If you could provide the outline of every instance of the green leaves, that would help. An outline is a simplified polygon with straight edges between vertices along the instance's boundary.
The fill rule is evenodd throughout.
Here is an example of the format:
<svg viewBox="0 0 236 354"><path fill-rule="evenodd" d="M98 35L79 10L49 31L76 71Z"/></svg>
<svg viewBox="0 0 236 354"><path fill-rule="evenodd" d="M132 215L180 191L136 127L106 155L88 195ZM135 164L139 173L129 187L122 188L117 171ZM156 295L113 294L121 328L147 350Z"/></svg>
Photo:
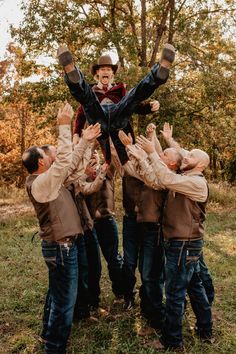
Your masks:
<svg viewBox="0 0 236 354"><path fill-rule="evenodd" d="M35 60L39 54L55 57L56 49L59 43L67 43L82 70L89 74L89 65L97 59L101 54L110 50L116 50L121 64L121 69L114 80L126 82L130 89L146 73L151 62L155 62L155 54L168 39L172 39L177 49L177 57L168 83L152 95L161 102L160 115L153 119L158 120L160 128L166 120L175 125L175 136L187 147L198 146L210 152L214 151L215 175L235 155L236 115L235 88L236 50L234 38L236 30L235 15L236 1L208 0L189 1L179 0L174 1L158 0L153 1L142 0L142 7L139 2L124 0L92 0L88 1L76 0L61 1L55 0L33 0L23 4L24 18L19 29L11 29L22 48L12 46L9 60L1 65L0 70L2 77L7 73L8 79L2 90L9 93L8 101L25 99L34 112L42 114L54 105L70 97L61 75L60 68L52 62L49 68L36 65ZM25 78L37 72L45 75L44 79L34 83L25 83ZM140 121L136 118L135 123L142 129L153 118L150 116ZM18 74L18 78L12 88L12 64ZM88 75L88 81L93 78Z"/></svg>

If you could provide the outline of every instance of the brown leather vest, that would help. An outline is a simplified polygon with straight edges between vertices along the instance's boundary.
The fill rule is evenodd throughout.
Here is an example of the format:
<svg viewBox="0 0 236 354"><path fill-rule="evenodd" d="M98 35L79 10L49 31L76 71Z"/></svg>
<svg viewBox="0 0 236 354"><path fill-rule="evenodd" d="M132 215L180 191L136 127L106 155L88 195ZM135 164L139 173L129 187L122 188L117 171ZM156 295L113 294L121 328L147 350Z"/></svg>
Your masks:
<svg viewBox="0 0 236 354"><path fill-rule="evenodd" d="M163 228L164 238L168 240L171 239L181 240L202 239L204 235L204 230L203 223L205 219L205 212L206 202L203 203L194 201L191 200L184 195L179 193L174 193L171 191L169 191L165 204L163 214Z"/></svg>
<svg viewBox="0 0 236 354"><path fill-rule="evenodd" d="M76 204L79 214L81 218L81 222L83 230L83 231L92 230L94 225L93 220L88 209L85 199L85 197L82 193L78 193L75 198Z"/></svg>
<svg viewBox="0 0 236 354"><path fill-rule="evenodd" d="M29 175L26 180L26 186L27 192L36 212L39 223L40 229L40 237L45 240L50 241L57 241L66 237L72 236L83 233L80 218L74 201L70 192L63 186L61 188L58 196L55 200L48 202L44 203L40 203L36 201L32 195L31 191L31 187L33 182L37 177L37 175Z"/></svg>
<svg viewBox="0 0 236 354"><path fill-rule="evenodd" d="M86 197L86 202L90 213L92 218L94 219L98 219L109 216L114 216L115 214L114 190L114 178L109 178L109 176L106 176L106 178L103 183L101 189L97 192L90 195Z"/></svg>
<svg viewBox="0 0 236 354"><path fill-rule="evenodd" d="M123 201L123 205L125 212L125 214L129 215L134 214L132 215L136 215L136 206L139 200L140 196L141 189L143 185L143 182L131 176L128 175L123 177L122 182Z"/></svg>
<svg viewBox="0 0 236 354"><path fill-rule="evenodd" d="M165 196L166 195L165 191L160 190L155 190L149 187L144 184L141 188L140 196L137 205L136 209L137 211L137 222L147 222L160 223L161 221L162 213L164 204Z"/></svg>

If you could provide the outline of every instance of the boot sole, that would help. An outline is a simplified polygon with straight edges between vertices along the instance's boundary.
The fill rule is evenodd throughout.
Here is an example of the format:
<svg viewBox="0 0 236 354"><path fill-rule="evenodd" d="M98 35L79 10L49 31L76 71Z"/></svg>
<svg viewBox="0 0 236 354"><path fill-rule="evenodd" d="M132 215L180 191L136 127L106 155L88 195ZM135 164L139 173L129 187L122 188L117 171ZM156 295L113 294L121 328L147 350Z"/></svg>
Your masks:
<svg viewBox="0 0 236 354"><path fill-rule="evenodd" d="M73 58L70 52L68 51L61 53L58 57L59 63L64 67L72 63L73 63Z"/></svg>

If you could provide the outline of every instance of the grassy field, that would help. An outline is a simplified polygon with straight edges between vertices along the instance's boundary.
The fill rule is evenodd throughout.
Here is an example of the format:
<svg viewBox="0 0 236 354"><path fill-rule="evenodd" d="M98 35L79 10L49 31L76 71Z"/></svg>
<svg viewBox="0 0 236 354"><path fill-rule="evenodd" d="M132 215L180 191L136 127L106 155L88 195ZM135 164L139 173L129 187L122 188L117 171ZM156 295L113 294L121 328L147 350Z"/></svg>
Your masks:
<svg viewBox="0 0 236 354"><path fill-rule="evenodd" d="M5 190L1 192L0 207L0 270L1 274L0 287L0 354L27 353L43 353L43 349L38 339L41 328L42 311L47 285L47 270L41 255L40 242L37 236L31 241L32 236L37 230L36 220L29 205L25 204L25 195L20 191ZM193 335L194 317L189 308L184 320L184 334L187 353L236 353L236 223L235 190L225 187L211 186L211 199L206 226L205 256L213 276L216 289L216 297L213 309L215 342L211 345L202 343ZM115 304L107 274L106 267L103 262L102 293L101 306L107 310L106 314L97 315L94 319L74 324L68 348L68 354L113 353L121 354L132 353L154 353L154 350L145 348L145 343L156 336L145 338L137 336L138 331L144 324L139 312L138 298L136 308L127 314L123 312L121 303ZM121 215L120 209L117 215Z"/></svg>

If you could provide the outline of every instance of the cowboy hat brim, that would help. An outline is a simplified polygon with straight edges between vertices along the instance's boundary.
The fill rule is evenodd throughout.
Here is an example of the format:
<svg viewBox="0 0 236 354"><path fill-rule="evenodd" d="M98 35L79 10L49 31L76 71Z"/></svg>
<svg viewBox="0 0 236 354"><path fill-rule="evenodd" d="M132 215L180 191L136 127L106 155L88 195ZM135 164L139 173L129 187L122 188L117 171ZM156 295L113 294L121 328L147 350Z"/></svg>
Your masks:
<svg viewBox="0 0 236 354"><path fill-rule="evenodd" d="M103 63L105 64L92 64L90 68L91 72L93 76L96 75L96 71L101 67L108 66L112 68L114 74L116 74L117 71L119 66L118 64L107 64Z"/></svg>

